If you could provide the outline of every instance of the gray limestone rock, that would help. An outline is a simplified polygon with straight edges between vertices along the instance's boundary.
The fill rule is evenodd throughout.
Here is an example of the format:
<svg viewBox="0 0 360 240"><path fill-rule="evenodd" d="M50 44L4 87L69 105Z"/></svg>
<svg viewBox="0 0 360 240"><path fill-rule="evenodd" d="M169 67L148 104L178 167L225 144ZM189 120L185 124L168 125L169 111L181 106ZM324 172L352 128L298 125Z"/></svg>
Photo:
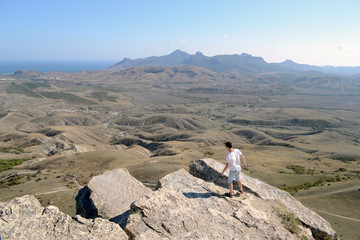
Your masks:
<svg viewBox="0 0 360 240"><path fill-rule="evenodd" d="M245 190L265 200L276 200L284 205L295 214L296 218L302 222L302 224L309 228L316 239L337 239L335 230L331 226L330 224L315 212L305 207L288 193L277 188L271 186L257 179L248 176L243 173L241 175L241 180ZM190 173L195 176L222 186L227 186L227 181L228 169L223 177L221 173L225 165L213 159L201 159L194 162L190 167Z"/></svg>
<svg viewBox="0 0 360 240"><path fill-rule="evenodd" d="M131 206L131 212L126 227L127 233L134 239L140 240L151 239L270 239L314 239L311 232L308 228L299 225L299 230L296 234L292 233L283 225L281 220L276 212L277 201L268 201L249 193L233 198L228 198L223 195L228 189L204 181L191 175L183 169L166 176L159 181L157 190L145 196L134 202Z"/></svg>
<svg viewBox="0 0 360 240"><path fill-rule="evenodd" d="M104 219L98 218L93 220L85 219L78 215L72 218L68 215L63 213L55 206L51 206L43 208L35 197L30 195L26 195L0 204L0 213L1 217L0 222L0 231L1 239L11 240L32 239L46 240L59 239L93 239L91 240L100 239L128 239L128 237L124 231L117 224Z"/></svg>
<svg viewBox="0 0 360 240"><path fill-rule="evenodd" d="M77 213L86 218L93 218L97 216L110 219L124 227L128 216L131 203L152 191L151 189L146 187L132 176L129 173L126 169L117 169L105 172L101 175L92 178L87 186L80 190L76 198L76 205Z"/></svg>

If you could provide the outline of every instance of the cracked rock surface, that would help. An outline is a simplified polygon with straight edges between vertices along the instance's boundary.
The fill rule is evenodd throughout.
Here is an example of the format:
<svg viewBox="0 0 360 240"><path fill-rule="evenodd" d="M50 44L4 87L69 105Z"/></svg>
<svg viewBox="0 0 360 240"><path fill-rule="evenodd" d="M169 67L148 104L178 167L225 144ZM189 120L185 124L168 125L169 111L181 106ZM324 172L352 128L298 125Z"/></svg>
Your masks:
<svg viewBox="0 0 360 240"><path fill-rule="evenodd" d="M157 190L141 198L133 203L131 207L132 212L129 217L126 229L133 239L219 239L306 239L314 239L310 230L306 227L300 226L297 234L293 234L282 224L281 220L278 216L276 209L279 203L277 201L265 200L251 193L247 193L231 198L224 197L223 194L228 191L227 189L204 181L191 175L183 169L168 175L159 181Z"/></svg>
<svg viewBox="0 0 360 240"><path fill-rule="evenodd" d="M4 203L0 203L0 213L1 217L0 222L0 233L1 239L7 240L36 239L42 240L69 239L79 240L80 239L89 239L93 240L98 239L105 239L110 240L114 239L127 240L128 237L118 224L100 218L96 218L93 220L83 218L78 215L73 218L66 214L61 212L57 207L51 206L43 208L35 197L30 195L24 195L26 196L19 197Z"/></svg>
<svg viewBox="0 0 360 240"><path fill-rule="evenodd" d="M302 204L288 193L249 176L241 172L241 180L244 187L248 192L259 198L266 200L274 200L279 202L290 210L301 223L303 225L312 230L312 233L316 239L337 239L336 233L335 231L328 222L315 212L302 205ZM220 175L225 165L215 160L209 158L197 160L190 166L189 172L193 175L221 186L227 186L227 177Z"/></svg>
<svg viewBox="0 0 360 240"><path fill-rule="evenodd" d="M125 169L114 169L116 170L107 171L100 175L94 177L90 180L88 185L79 191L78 195L76 197L76 205L77 213L84 217L89 218L100 217L110 219L124 227L128 216L131 203L148 193L153 191L149 188L145 187L141 182L136 179Z"/></svg>

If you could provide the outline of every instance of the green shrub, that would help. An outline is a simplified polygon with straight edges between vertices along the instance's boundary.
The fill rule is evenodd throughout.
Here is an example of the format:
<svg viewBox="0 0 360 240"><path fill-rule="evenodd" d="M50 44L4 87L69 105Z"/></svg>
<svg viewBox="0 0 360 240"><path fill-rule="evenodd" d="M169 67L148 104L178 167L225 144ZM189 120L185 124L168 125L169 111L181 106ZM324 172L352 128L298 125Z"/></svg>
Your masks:
<svg viewBox="0 0 360 240"><path fill-rule="evenodd" d="M293 170L295 173L296 174L305 174L305 167L297 165L289 165L285 168Z"/></svg>
<svg viewBox="0 0 360 240"><path fill-rule="evenodd" d="M307 172L305 172L309 175L313 175L315 173L315 169L307 169Z"/></svg>
<svg viewBox="0 0 360 240"><path fill-rule="evenodd" d="M12 168L14 166L16 166L21 164L26 160L24 159L10 159L6 160L0 160L0 172L2 172Z"/></svg>
<svg viewBox="0 0 360 240"><path fill-rule="evenodd" d="M330 178L326 179L326 182L336 182L336 179L334 178Z"/></svg>
<svg viewBox="0 0 360 240"><path fill-rule="evenodd" d="M207 152L206 150L205 155L211 156L214 155L214 152L208 151Z"/></svg>
<svg viewBox="0 0 360 240"><path fill-rule="evenodd" d="M292 194L299 191L300 190L304 189L308 189L315 186L323 186L324 184L324 180L321 179L317 181L312 183L306 183L294 186L288 187L282 187L281 189L288 192Z"/></svg>

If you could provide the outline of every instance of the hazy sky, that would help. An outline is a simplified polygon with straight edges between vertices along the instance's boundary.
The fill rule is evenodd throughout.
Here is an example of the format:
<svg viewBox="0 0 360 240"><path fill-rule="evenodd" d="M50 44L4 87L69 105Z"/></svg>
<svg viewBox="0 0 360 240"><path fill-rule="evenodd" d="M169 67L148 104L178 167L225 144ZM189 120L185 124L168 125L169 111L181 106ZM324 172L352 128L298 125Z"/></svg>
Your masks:
<svg viewBox="0 0 360 240"><path fill-rule="evenodd" d="M193 54L198 50L209 56L221 54L239 54L245 52L255 56L261 56L268 62L281 62L287 59L297 62L317 65L360 66L360 0L238 0L231 1L199 0L146 0L142 1L100 0L0 0L0 60L45 60L49 59L96 60L120 60L125 57L135 58L166 55L177 49Z"/></svg>

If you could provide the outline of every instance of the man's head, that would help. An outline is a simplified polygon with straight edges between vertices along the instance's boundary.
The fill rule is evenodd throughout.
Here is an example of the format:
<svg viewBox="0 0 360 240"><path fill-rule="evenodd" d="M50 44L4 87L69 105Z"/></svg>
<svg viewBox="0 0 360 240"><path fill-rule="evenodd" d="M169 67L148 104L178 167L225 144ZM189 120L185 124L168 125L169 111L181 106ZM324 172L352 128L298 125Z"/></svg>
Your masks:
<svg viewBox="0 0 360 240"><path fill-rule="evenodd" d="M226 148L230 151L232 148L233 147L231 142L229 141L225 143Z"/></svg>

